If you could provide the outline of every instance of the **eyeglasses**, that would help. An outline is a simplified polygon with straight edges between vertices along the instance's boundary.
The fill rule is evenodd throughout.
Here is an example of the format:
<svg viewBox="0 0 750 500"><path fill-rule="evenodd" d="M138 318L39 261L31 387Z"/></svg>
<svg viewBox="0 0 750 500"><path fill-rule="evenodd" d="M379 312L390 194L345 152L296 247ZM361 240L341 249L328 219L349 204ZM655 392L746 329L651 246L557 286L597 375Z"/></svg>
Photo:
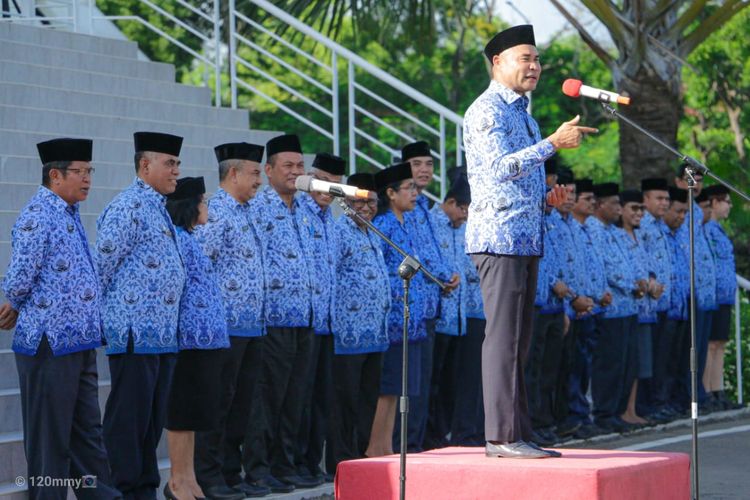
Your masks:
<svg viewBox="0 0 750 500"><path fill-rule="evenodd" d="M64 169L69 172L73 172L77 175L82 178L89 178L94 174L95 170L95 168L91 167L89 168L70 168Z"/></svg>
<svg viewBox="0 0 750 500"><path fill-rule="evenodd" d="M366 205L372 208L377 208L378 201L377 200L373 200L369 199L371 200L353 200L350 202L353 207L357 208L361 208L365 206Z"/></svg>
<svg viewBox="0 0 750 500"><path fill-rule="evenodd" d="M413 191L417 191L418 189L416 185L417 184L413 182L406 186L401 186L396 190L398 191L402 190Z"/></svg>

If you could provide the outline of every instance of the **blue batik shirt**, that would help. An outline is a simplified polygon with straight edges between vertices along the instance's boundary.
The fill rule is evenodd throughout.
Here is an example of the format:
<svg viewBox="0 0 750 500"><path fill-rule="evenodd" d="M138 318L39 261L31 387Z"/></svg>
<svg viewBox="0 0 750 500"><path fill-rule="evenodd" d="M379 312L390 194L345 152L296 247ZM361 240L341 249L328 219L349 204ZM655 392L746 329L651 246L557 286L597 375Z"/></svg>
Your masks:
<svg viewBox="0 0 750 500"><path fill-rule="evenodd" d="M672 320L688 320L689 316L688 306L689 290L689 267L688 256L683 247L681 237L678 230L673 232L665 224L662 228L668 242L670 250L671 263L670 286L671 289L669 307L667 311L668 318Z"/></svg>
<svg viewBox="0 0 750 500"><path fill-rule="evenodd" d="M97 221L98 231L95 256L103 292L103 321L108 355L126 353L129 340L132 336L133 352L143 354L169 353L178 351L177 330L180 299L185 281L185 273L176 238L176 232L165 206L166 198L137 177L132 184L109 203Z"/></svg>
<svg viewBox="0 0 750 500"><path fill-rule="evenodd" d="M669 309L670 300L669 295L670 291L671 261L671 251L665 233L668 229L663 220L657 219L647 211L641 221L640 227L635 231L640 243L643 247L645 253L649 258L654 277L658 283L665 285L665 290L658 301L648 296L643 299L656 304L652 306L656 313L664 312Z"/></svg>
<svg viewBox="0 0 750 500"><path fill-rule="evenodd" d="M337 236L334 218L330 208L322 209L314 199L307 193L300 193L299 198L302 214L302 223L301 230L308 234L312 252L309 256L310 267L313 272L311 277L313 289L312 299L313 319L313 329L316 334L329 335L331 330L331 320L332 298L336 284L336 240Z"/></svg>
<svg viewBox="0 0 750 500"><path fill-rule="evenodd" d="M568 300L561 299L554 294L552 287L558 282L565 283L573 295L580 288L576 281L576 271L580 269L580 257L577 251L573 237L572 231L566 219L556 210L552 210L545 218L545 254L540 263L540 271L538 279L536 305L540 307L543 314L551 314L561 312L566 309ZM547 300L542 300L539 288L545 285Z"/></svg>
<svg viewBox="0 0 750 500"><path fill-rule="evenodd" d="M336 240L336 286L333 301L332 327L334 339L334 353L342 355L382 352L388 349L387 319L391 306L391 293L389 279L379 237L370 231L364 232L349 216L342 216L334 223L339 236Z"/></svg>
<svg viewBox="0 0 750 500"><path fill-rule="evenodd" d="M260 247L260 243L250 217L251 209L249 203L240 203L224 190L219 188L208 202L208 222L194 230L195 237L212 263L225 309L228 332L230 336L241 337L256 337L266 334L263 326L265 273Z"/></svg>
<svg viewBox="0 0 750 500"><path fill-rule="evenodd" d="M711 220L705 224L705 232L709 243L712 249L716 264L716 297L718 305L731 305L735 303L735 295L737 286L735 260L733 244L720 224L716 220Z"/></svg>
<svg viewBox="0 0 750 500"><path fill-rule="evenodd" d="M606 309L598 304L603 295L610 290L607 280L602 254L592 238L592 234L587 224L582 224L572 216L567 221L571 230L580 267L575 268L580 277L576 281L578 285L577 294L586 296L594 300L595 306L591 314L599 314ZM571 319L581 319L590 315L588 313L577 317L568 303L566 310Z"/></svg>
<svg viewBox="0 0 750 500"><path fill-rule="evenodd" d="M543 243L545 251L544 255L540 258L538 267L537 284L535 299L535 306L541 308L543 313L550 314L557 312L562 309L562 301L556 297L552 290L555 283L561 278L562 272L562 265L559 246L553 245L550 239L549 226L545 216L545 231L543 235Z"/></svg>
<svg viewBox="0 0 750 500"><path fill-rule="evenodd" d="M415 210L404 213L404 217L411 219L416 231L416 235L420 252L421 262L435 277L444 282L448 282L456 271L452 261L448 262L441 259L439 246L436 237L435 230L430 214L429 200L424 194L417 195ZM439 287L427 279L424 292L425 310L425 318L429 320L438 318L441 292Z"/></svg>
<svg viewBox="0 0 750 500"><path fill-rule="evenodd" d="M403 312L404 296L403 282L398 273L398 268L404 258L383 241L381 247L383 251L385 263L389 278L391 297L391 306L387 320L389 340L391 344L402 344L403 326ZM416 230L411 220L405 217L403 224L398 220L392 211L388 211L374 219L373 224L386 236L407 253L421 262L421 257L418 251L416 236ZM418 272L410 281L409 296L410 318L408 328L408 338L410 342L420 341L426 338L424 295L425 279L422 272Z"/></svg>
<svg viewBox="0 0 750 500"><path fill-rule="evenodd" d="M303 212L300 207L299 194L294 197L291 209L271 186L265 186L250 203L251 219L260 241L265 271L265 291L266 295L265 320L266 327L308 328L312 326L312 293L311 266L307 257L311 254L309 232L302 229Z"/></svg>
<svg viewBox="0 0 750 500"><path fill-rule="evenodd" d="M455 228L441 206L436 204L430 212L431 224L434 229L434 235L440 251L438 258L450 268L462 270L466 268L464 260L469 259L464 250L465 246L462 240L465 235L462 230L464 226ZM436 323L435 331L442 334L455 335L466 335L466 309L468 297L466 282L466 278L461 271L459 277L461 281L459 286L450 292L441 294L440 301L440 313Z"/></svg>
<svg viewBox="0 0 750 500"><path fill-rule="evenodd" d="M465 313L467 318L478 319L484 320L485 316L483 306L483 301L481 291L480 280L476 266L469 255L465 253L465 237L466 223L459 228L460 236L460 241L464 254L464 258L460 269L461 275L461 283L458 287L463 287L466 298L465 301Z"/></svg>
<svg viewBox="0 0 750 500"><path fill-rule="evenodd" d="M46 336L53 354L57 356L95 348L101 345L100 289L95 267L91 257L85 232L80 220L78 204L70 205L46 187L40 186L36 193L21 211L12 229L12 253L3 284L3 290L10 304L18 313L12 347L15 353L34 356L43 337Z"/></svg>
<svg viewBox="0 0 750 500"><path fill-rule="evenodd" d="M697 309L708 311L717 309L716 292L716 264L704 230L703 219L703 211L696 202L693 206L694 219L695 263L695 284ZM678 230L678 236L684 251L689 259L689 219L687 216L684 222Z"/></svg>
<svg viewBox="0 0 750 500"><path fill-rule="evenodd" d="M622 238L617 233L622 230L612 225L605 225L595 217L589 217L586 221L586 225L590 232L595 246L600 253L603 261L608 285L612 294L612 302L604 311L604 318L617 318L637 315L638 309L633 292L636 288L637 275L629 256L622 243Z"/></svg>
<svg viewBox="0 0 750 500"><path fill-rule="evenodd" d="M185 285L180 302L178 333L179 350L196 349L213 349L226 348L230 346L227 328L226 315L219 287L213 265L194 236L182 227L176 227L177 236L185 267L186 279Z"/></svg>
<svg viewBox="0 0 750 500"><path fill-rule="evenodd" d="M624 230L619 229L615 232L620 241L635 272L636 280L646 280L654 274L651 261L639 239L634 239ZM644 297L635 299L636 304L638 308L638 319L639 323L657 323L657 316L655 308L656 302L650 299L650 297L647 293Z"/></svg>
<svg viewBox="0 0 750 500"><path fill-rule="evenodd" d="M528 99L493 80L486 91L476 99L466 112L463 126L468 176L472 195L466 230L466 249L468 253L488 253L509 255L540 256L543 252L543 220L546 188L543 162L556 152L549 140L542 140L538 125L527 112Z"/></svg>

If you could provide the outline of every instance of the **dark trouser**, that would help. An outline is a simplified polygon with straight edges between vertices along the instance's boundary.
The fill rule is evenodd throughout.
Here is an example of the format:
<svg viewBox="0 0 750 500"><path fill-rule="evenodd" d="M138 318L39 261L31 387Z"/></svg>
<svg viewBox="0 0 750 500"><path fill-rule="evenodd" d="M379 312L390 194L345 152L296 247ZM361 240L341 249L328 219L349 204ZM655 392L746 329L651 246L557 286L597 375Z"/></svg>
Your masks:
<svg viewBox="0 0 750 500"><path fill-rule="evenodd" d="M377 402L380 391L380 379L383 353L369 353L352 355L334 355L332 363L333 399L330 418L328 419L331 455L331 462L326 465L330 473L334 473L340 461L363 458L368 445Z"/></svg>
<svg viewBox="0 0 750 500"><path fill-rule="evenodd" d="M588 391L591 378L592 363L593 353L598 335L595 317L591 316L581 319L572 320L570 330L564 341L564 348L566 352L566 356L570 361L570 373L568 379L568 410L569 418L582 423L588 423L591 410L589 402L586 396Z"/></svg>
<svg viewBox="0 0 750 500"><path fill-rule="evenodd" d="M597 318L599 334L593 355L591 384L593 404L593 414L596 420L604 420L618 417L624 410L623 399L626 403L637 369L637 364L633 364L633 346L637 351L637 342L633 342L635 331L637 316L630 316L619 318Z"/></svg>
<svg viewBox="0 0 750 500"><path fill-rule="evenodd" d="M639 381L638 398L639 414L648 414L664 408L668 402L669 389L667 383L668 365L676 354L675 349L677 345L675 335L677 331L673 322L667 319L666 313L659 313L657 321L651 329L652 361L652 374L650 379L643 381Z"/></svg>
<svg viewBox="0 0 750 500"><path fill-rule="evenodd" d="M138 354L129 353L109 356L111 380L111 391L106 404L104 418L104 440L110 459L113 481L125 498L144 499L154 499L160 483L159 467L156 452L166 420L168 396L173 371L177 358L176 354Z"/></svg>
<svg viewBox="0 0 750 500"><path fill-rule="evenodd" d="M314 335L312 341L312 349L308 374L306 393L309 399L305 402L297 442L297 455L295 459L295 464L300 472L314 475L321 474L320 466L323 456L323 448L328 436L327 432L326 417L331 408L332 392L332 375L333 335Z"/></svg>
<svg viewBox="0 0 750 500"><path fill-rule="evenodd" d="M684 320L667 320L667 327L674 330L673 336L674 340L674 354L669 360L667 367L666 379L665 384L667 391L666 399L668 404L679 410L684 410L688 408L691 399L690 392L689 372L690 362L690 326L688 321Z"/></svg>
<svg viewBox="0 0 750 500"><path fill-rule="evenodd" d="M32 483L30 478L80 479L84 476L94 476L95 488L85 486L73 489L78 499L104 499L121 498L121 494L111 486L109 466L102 436L102 430L98 398L98 380L95 349L55 357L44 335L35 356L15 354L19 380L24 436L24 447L27 463L27 474L30 499L55 499L64 500L67 496L67 487L41 486Z"/></svg>
<svg viewBox="0 0 750 500"><path fill-rule="evenodd" d="M451 444L460 445L472 445L484 441L484 414L482 400L482 346L486 324L484 319L467 318L467 335L460 339L458 351L456 374L456 395L451 430Z"/></svg>
<svg viewBox="0 0 750 500"><path fill-rule="evenodd" d="M254 481L270 475L282 477L296 474L294 459L303 406L310 398L306 393L313 334L309 328L292 328L268 327L263 352L262 368L258 386L255 391L250 412L250 422L243 452L243 462L247 481Z"/></svg>
<svg viewBox="0 0 750 500"><path fill-rule="evenodd" d="M531 424L529 419L524 371L524 362L527 356L533 327L533 307L536 290L539 258L530 256L503 256L483 254L475 254L471 257L478 270L487 324L482 351L482 378L485 420L485 436L488 441L513 442L531 438Z"/></svg>
<svg viewBox="0 0 750 500"><path fill-rule="evenodd" d="M456 376L459 346L465 337L441 334L436 334L433 353L433 368L431 380L429 412L424 444L424 449L432 449L442 447L447 444L447 436L450 432L456 394Z"/></svg>
<svg viewBox="0 0 750 500"><path fill-rule="evenodd" d="M540 309L535 307L534 326L525 371L529 409L532 424L534 428L550 427L555 423L555 412L557 393L557 383L563 356L563 346L564 312L550 314L542 313Z"/></svg>
<svg viewBox="0 0 750 500"><path fill-rule="evenodd" d="M698 309L696 313L696 338L697 376L698 398L699 403L704 403L707 399L707 393L702 382L705 369L708 351L708 344L711 332L712 326L713 311L704 310Z"/></svg>
<svg viewBox="0 0 750 500"><path fill-rule="evenodd" d="M195 438L195 468L197 480L202 487L222 486L226 484L236 485L241 479L241 447L246 433L252 395L257 383L262 355L264 337L244 337L230 336L230 349L225 352L221 378L217 385L217 390L221 390L220 403L216 411L219 412L217 428L206 432L197 432Z"/></svg>

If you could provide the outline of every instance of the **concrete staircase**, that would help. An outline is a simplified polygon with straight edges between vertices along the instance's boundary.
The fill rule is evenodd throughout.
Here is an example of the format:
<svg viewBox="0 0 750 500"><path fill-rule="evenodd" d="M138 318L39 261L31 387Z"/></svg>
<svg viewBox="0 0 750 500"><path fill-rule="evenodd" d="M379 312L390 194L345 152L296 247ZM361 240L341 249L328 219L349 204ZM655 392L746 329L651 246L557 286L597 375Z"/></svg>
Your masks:
<svg viewBox="0 0 750 500"><path fill-rule="evenodd" d="M80 210L91 243L96 237L96 219L106 204L134 178L132 133L139 130L161 131L184 136L181 175L205 176L209 192L215 191L218 179L213 147L222 142L245 141L263 144L278 132L250 131L247 111L211 107L211 90L174 83L175 68L168 64L138 61L136 43L0 22L0 274L2 280L10 258L10 232L19 211L37 189L41 178L41 168L35 145L41 141L64 136L94 139L93 164L96 168L91 194ZM18 385L14 356L10 349L12 333L0 331L0 500L27 498L26 492L14 484L17 477L26 475ZM99 352L100 400L102 407L109 392L109 375L106 357ZM167 457L162 444L160 456Z"/></svg>

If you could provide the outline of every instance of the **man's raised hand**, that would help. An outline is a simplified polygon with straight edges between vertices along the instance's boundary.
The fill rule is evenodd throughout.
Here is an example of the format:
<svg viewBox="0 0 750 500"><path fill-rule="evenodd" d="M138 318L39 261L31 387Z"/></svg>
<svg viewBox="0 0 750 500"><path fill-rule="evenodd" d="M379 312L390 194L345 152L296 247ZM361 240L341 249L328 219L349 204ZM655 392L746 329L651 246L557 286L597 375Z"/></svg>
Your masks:
<svg viewBox="0 0 750 500"><path fill-rule="evenodd" d="M580 114L571 120L564 123L547 139L552 143L556 150L563 149L570 149L577 148L580 144L583 134L592 133L598 133L598 129L584 126L579 126Z"/></svg>

